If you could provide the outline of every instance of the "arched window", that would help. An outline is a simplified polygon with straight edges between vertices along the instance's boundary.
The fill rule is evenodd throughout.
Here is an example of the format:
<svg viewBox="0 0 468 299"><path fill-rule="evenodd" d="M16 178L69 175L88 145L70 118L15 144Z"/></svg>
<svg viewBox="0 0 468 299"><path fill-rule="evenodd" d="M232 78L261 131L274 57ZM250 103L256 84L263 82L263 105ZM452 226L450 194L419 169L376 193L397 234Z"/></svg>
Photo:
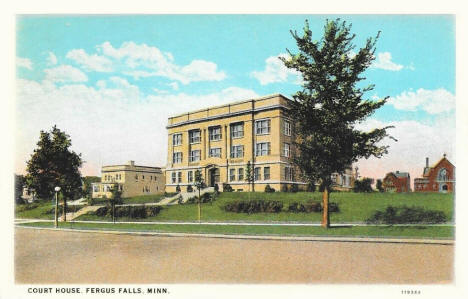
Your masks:
<svg viewBox="0 0 468 299"><path fill-rule="evenodd" d="M448 179L448 174L446 169L444 168L443 168L439 170L438 176L438 180L441 181L447 181Z"/></svg>

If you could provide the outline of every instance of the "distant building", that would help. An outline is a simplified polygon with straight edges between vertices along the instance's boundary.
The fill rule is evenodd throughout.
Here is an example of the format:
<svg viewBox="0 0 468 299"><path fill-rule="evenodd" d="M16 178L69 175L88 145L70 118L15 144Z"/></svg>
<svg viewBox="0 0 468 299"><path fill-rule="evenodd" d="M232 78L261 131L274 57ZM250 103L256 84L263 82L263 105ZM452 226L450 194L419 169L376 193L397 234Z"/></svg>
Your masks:
<svg viewBox="0 0 468 299"><path fill-rule="evenodd" d="M143 195L157 194L165 191L165 180L163 170L159 167L140 166L135 165L134 161L130 161L126 164L120 165L103 166L101 171L102 175L100 183L92 183L92 198L101 198L105 196L109 199L112 194L111 190L116 184L122 192L122 197L129 197Z"/></svg>
<svg viewBox="0 0 468 299"><path fill-rule="evenodd" d="M382 184L385 191L386 192L411 192L410 181L410 174L407 172L394 171L396 172L391 172L386 174L385 178L383 180L383 184Z"/></svg>
<svg viewBox="0 0 468 299"><path fill-rule="evenodd" d="M354 187L354 183L356 179L356 175L353 171L352 167L348 167L344 172L343 174L333 173L331 176L332 183L332 187L334 190L343 191L349 191Z"/></svg>
<svg viewBox="0 0 468 299"><path fill-rule="evenodd" d="M442 158L433 166L429 168L429 158L426 158L426 165L424 169L422 178L415 178L414 183L414 192L453 192L455 185L455 166L447 159L445 153Z"/></svg>
<svg viewBox="0 0 468 299"><path fill-rule="evenodd" d="M22 194L21 198L26 201L30 203L36 200L37 199L35 190L33 189L28 188L27 186L23 186Z"/></svg>

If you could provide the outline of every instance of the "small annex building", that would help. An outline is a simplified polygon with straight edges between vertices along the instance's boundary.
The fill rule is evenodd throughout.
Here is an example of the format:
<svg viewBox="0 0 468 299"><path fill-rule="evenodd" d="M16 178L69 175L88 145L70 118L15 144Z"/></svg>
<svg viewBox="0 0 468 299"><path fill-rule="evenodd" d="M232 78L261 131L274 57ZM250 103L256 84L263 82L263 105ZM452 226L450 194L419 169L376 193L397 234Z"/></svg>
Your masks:
<svg viewBox="0 0 468 299"><path fill-rule="evenodd" d="M165 192L165 178L163 169L159 167L142 166L136 165L134 161L129 161L127 164L103 166L101 172L101 183L92 183L92 198L100 198L105 197L110 198L112 195L112 187L117 186L122 193L122 197L128 197L161 193Z"/></svg>
<svg viewBox="0 0 468 299"><path fill-rule="evenodd" d="M407 172L394 171L396 172L391 172L387 173L383 180L383 187L386 193L387 192L399 192L397 193L406 192L411 192L410 182L411 182L410 178L410 174Z"/></svg>
<svg viewBox="0 0 468 299"><path fill-rule="evenodd" d="M426 165L424 168L422 178L414 178L414 192L453 192L455 187L455 166L447 159L445 153L442 158L437 163L430 167L429 166L429 158L426 158Z"/></svg>

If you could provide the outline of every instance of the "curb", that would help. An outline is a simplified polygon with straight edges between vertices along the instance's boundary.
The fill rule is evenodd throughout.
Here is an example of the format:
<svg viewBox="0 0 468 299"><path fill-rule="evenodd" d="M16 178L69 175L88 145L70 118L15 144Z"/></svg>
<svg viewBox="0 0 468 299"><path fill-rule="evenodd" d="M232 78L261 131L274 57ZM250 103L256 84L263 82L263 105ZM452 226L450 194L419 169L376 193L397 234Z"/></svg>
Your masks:
<svg viewBox="0 0 468 299"><path fill-rule="evenodd" d="M365 243L382 243L405 244L447 245L455 245L455 240L434 239L414 239L382 238L356 237L330 237L308 236L294 236L242 235L209 234L185 233L146 232L135 232L129 231L107 230L70 229L66 228L53 228L31 227L14 225L16 228L33 229L43 230L62 231L86 233L97 233L123 235L151 236L174 237L210 238L225 239L267 240L292 241L306 241L329 242L342 242Z"/></svg>

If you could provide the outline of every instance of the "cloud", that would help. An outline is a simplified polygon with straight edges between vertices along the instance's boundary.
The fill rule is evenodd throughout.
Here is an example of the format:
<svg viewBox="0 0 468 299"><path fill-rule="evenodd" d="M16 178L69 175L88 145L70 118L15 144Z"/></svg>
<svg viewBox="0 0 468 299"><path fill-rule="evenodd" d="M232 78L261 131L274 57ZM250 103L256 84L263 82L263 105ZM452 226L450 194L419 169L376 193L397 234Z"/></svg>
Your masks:
<svg viewBox="0 0 468 299"><path fill-rule="evenodd" d="M442 88L434 90L428 90L420 88L416 92L412 91L405 91L395 97L389 98L388 103L392 105L398 110L417 111L424 111L430 114L437 114L451 111L455 109L456 101L455 95Z"/></svg>
<svg viewBox="0 0 468 299"><path fill-rule="evenodd" d="M203 94L188 94L180 92L173 93L145 94L136 86L130 83L124 78L114 76L106 80L99 80L95 86L87 86L80 83L64 84L55 84L51 81L38 82L21 79L17 79L17 161L16 172L24 171L26 161L35 147L41 129L48 130L55 124L70 135L76 152L82 153L85 164L83 168L84 174L98 174L102 165L120 163L134 159L138 164L164 166L167 161L167 131L165 127L170 116L197 109L258 97L257 93L252 90L235 87L226 88L215 93Z"/></svg>
<svg viewBox="0 0 468 299"><path fill-rule="evenodd" d="M58 61L57 62L57 58L53 52L49 52L48 54L47 61L48 65L56 65Z"/></svg>
<svg viewBox="0 0 468 299"><path fill-rule="evenodd" d="M31 70L33 69L31 60L27 58L16 57L16 63L17 67L27 68L27 69Z"/></svg>
<svg viewBox="0 0 468 299"><path fill-rule="evenodd" d="M377 58L370 67L374 68L387 70L394 71L400 71L403 67L403 65L397 64L392 61L392 57L390 52L383 52L377 54Z"/></svg>
<svg viewBox="0 0 468 299"><path fill-rule="evenodd" d="M425 164L425 157L429 157L431 165L438 161L445 152L450 160L455 163L455 140L456 131L455 121L453 117L446 116L436 119L432 124L425 124L414 120L402 121L384 122L374 119L370 119L361 125L360 128L366 130L393 125L395 128L388 130L389 134L397 139L397 142L387 139L381 143L389 146L389 153L380 159L374 158L360 160L357 164L361 175L376 178L382 178L389 172L398 170L411 173L411 184L413 183L413 179L422 175L422 171Z"/></svg>
<svg viewBox="0 0 468 299"><path fill-rule="evenodd" d="M105 42L98 46L98 50L102 52L102 54L119 62L124 69L123 74L130 76L136 79L144 77L150 77L157 76L175 80L183 84L188 84L192 82L205 81L220 81L226 79L226 74L222 71L218 71L216 63L203 60L193 60L190 64L183 66L178 65L174 63L174 58L172 54L167 52L162 52L159 48L142 44L137 44L133 42L125 42L119 48L115 48L110 42Z"/></svg>
<svg viewBox="0 0 468 299"><path fill-rule="evenodd" d="M60 66L44 70L46 75L45 79L54 82L84 82L88 80L87 76L80 70L69 65L60 65Z"/></svg>
<svg viewBox="0 0 468 299"><path fill-rule="evenodd" d="M66 54L66 58L70 59L74 61L78 64L84 67L84 69L89 71L106 72L112 72L112 61L105 57L96 54L90 55L86 53L83 49L75 49L70 51Z"/></svg>
<svg viewBox="0 0 468 299"><path fill-rule="evenodd" d="M286 58L290 55L282 53L277 56L272 56L268 57L265 61L266 65L264 71L254 71L250 74L259 81L261 85L266 85L271 83L282 82L287 82L291 76L295 77L296 83L300 84L300 73L295 70L287 68L284 64L278 57L282 57Z"/></svg>

